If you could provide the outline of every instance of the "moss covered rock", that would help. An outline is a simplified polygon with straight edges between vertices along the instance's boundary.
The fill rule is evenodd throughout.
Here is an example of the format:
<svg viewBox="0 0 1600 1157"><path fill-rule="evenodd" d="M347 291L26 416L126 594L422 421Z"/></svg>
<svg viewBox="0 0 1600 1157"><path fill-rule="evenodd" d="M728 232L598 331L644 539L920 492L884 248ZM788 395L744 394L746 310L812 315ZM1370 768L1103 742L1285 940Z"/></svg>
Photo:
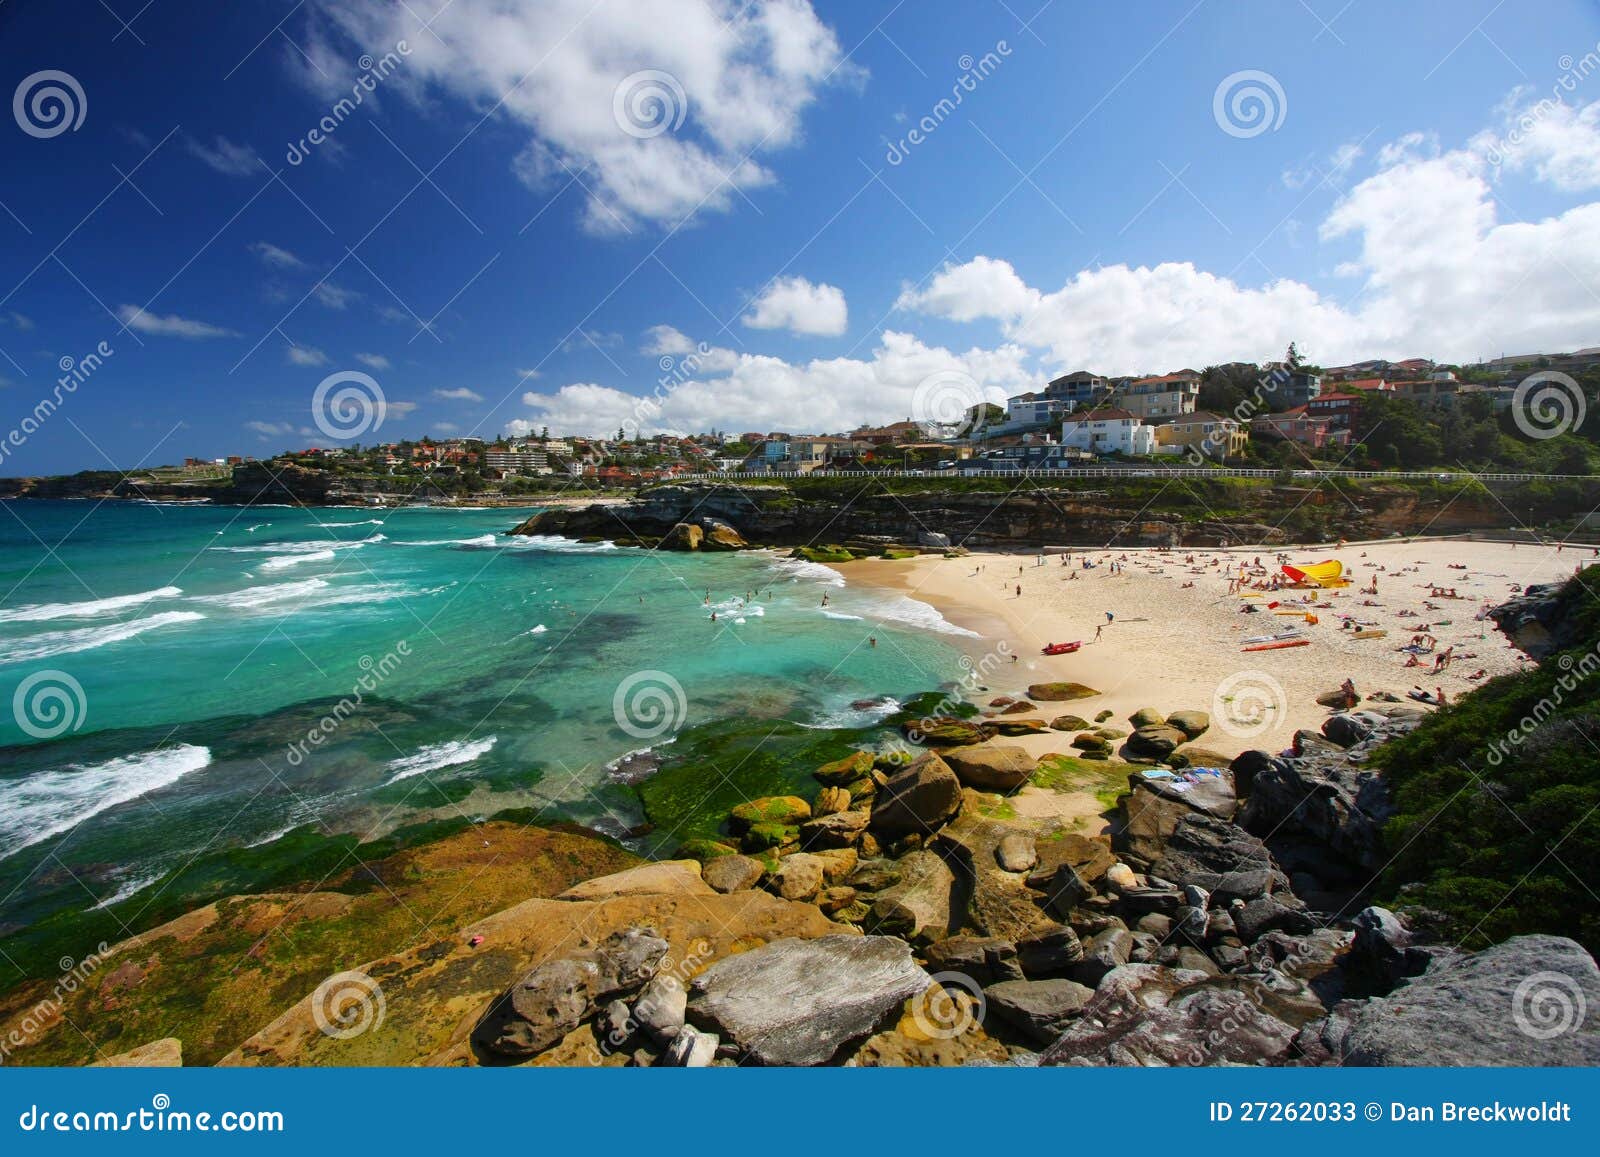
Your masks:
<svg viewBox="0 0 1600 1157"><path fill-rule="evenodd" d="M841 759L825 764L814 771L813 776L821 783L828 786L845 786L871 773L875 764L875 753L868 751L855 751Z"/></svg>
<svg viewBox="0 0 1600 1157"><path fill-rule="evenodd" d="M1090 729L1090 723L1078 715L1066 714L1052 719L1049 725L1052 730L1073 732L1086 730Z"/></svg>
<svg viewBox="0 0 1600 1157"><path fill-rule="evenodd" d="M799 796L774 796L754 800L734 807L730 814L729 827L736 833L742 833L757 825L774 824L796 827L812 817L810 804Z"/></svg>
<svg viewBox="0 0 1600 1157"><path fill-rule="evenodd" d="M1078 700L1098 696L1100 692L1083 684L1069 681L1059 681L1032 684L1028 689L1028 698L1037 702L1061 702Z"/></svg>

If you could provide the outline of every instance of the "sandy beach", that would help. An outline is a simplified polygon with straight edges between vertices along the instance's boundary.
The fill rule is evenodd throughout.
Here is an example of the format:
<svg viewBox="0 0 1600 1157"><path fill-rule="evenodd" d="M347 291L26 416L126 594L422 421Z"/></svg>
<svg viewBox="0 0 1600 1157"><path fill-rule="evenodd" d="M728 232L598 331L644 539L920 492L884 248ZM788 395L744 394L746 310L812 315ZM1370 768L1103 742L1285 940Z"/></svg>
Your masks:
<svg viewBox="0 0 1600 1157"><path fill-rule="evenodd" d="M1139 707L1210 711L1213 727L1194 746L1229 757L1249 748L1283 749L1298 728L1318 729L1330 711L1315 699L1350 677L1362 697L1381 691L1403 697L1417 686L1455 698L1486 678L1516 670L1525 660L1480 612L1529 585L1563 579L1595 558L1592 548L1521 545L1449 539L1332 546L1289 554L1292 566L1339 559L1351 585L1331 590L1267 589L1283 572L1272 548L1076 550L1070 555L973 554L963 558L928 556L902 561L862 560L836 567L850 581L890 588L934 605L952 622L977 633L971 653L989 658L981 703L998 694L1023 695L1031 682L1080 681L1103 693L1076 703L1041 705L1046 719L1067 711L1090 718L1109 708L1118 727ZM1299 628L1308 645L1247 653L1243 640ZM1055 733L1013 740L1036 754L1066 750L1066 735ZM1409 667L1403 647L1424 632L1438 640ZM1068 655L1042 656L1043 645L1080 640L1083 649ZM1453 647L1449 667L1435 674L1436 656ZM1246 586L1229 593L1243 563ZM1357 629L1387 634L1356 639ZM993 666L995 651L1004 646L1002 664Z"/></svg>

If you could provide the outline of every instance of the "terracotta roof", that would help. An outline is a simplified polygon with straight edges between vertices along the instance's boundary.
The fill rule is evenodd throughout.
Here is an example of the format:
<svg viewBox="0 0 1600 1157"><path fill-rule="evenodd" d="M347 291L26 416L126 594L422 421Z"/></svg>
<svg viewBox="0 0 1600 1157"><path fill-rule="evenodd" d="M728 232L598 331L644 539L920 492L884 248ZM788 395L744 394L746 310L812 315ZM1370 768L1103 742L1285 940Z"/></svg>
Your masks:
<svg viewBox="0 0 1600 1157"><path fill-rule="evenodd" d="M1388 384L1386 380L1381 378L1352 379L1344 384L1351 389L1360 390L1379 390Z"/></svg>
<svg viewBox="0 0 1600 1157"><path fill-rule="evenodd" d="M1319 395L1315 402L1340 401L1361 401L1364 395L1336 391Z"/></svg>

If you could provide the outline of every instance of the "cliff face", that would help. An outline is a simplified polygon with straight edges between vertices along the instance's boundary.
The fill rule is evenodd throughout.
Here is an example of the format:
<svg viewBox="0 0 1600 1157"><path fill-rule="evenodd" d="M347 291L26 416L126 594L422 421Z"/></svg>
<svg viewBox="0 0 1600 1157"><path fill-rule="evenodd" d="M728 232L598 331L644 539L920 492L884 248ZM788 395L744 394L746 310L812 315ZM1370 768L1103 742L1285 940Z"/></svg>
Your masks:
<svg viewBox="0 0 1600 1157"><path fill-rule="evenodd" d="M1417 531L1439 520L1441 504L1411 495L1363 494L1363 503L1330 501L1319 492L1270 487L1229 495L1225 502L1209 503L1182 482L1161 488L1153 498L1143 490L1080 491L1034 488L1002 491L891 493L869 480L825 497L810 497L790 487L677 484L649 489L627 505L542 511L508 533L653 541L667 537L678 524L731 526L749 543L773 546L828 542L873 549L892 544L935 549L957 543L974 549L1037 548L1048 545L1096 546L1199 546L1288 542L1320 537L1361 538ZM1497 525L1491 511L1463 501L1450 512L1450 530Z"/></svg>

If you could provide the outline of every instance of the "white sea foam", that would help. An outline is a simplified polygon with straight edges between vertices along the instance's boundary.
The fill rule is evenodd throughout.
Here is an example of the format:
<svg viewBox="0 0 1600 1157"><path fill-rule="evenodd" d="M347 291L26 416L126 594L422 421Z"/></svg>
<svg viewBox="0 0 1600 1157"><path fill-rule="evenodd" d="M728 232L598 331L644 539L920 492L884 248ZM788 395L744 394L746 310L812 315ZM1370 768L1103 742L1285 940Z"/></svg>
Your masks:
<svg viewBox="0 0 1600 1157"><path fill-rule="evenodd" d="M882 701L865 708L852 708L848 704L820 711L811 721L802 725L811 729L824 729L863 728L880 723L890 715L901 709L901 703L891 697L885 697Z"/></svg>
<svg viewBox="0 0 1600 1157"><path fill-rule="evenodd" d="M777 569L789 575L792 581L811 580L823 585L843 588L846 584L845 579L836 571L826 565L805 560L784 558L773 560L772 565Z"/></svg>
<svg viewBox="0 0 1600 1157"><path fill-rule="evenodd" d="M613 542L585 543L561 536L514 536L495 533L488 533L470 538L438 540L395 540L393 545L425 547L455 547L472 550L520 549L525 550L541 550L560 553L601 553L617 549Z"/></svg>
<svg viewBox="0 0 1600 1157"><path fill-rule="evenodd" d="M194 597L193 602L233 609L249 610L272 605L290 599L303 598L317 591L328 587L328 581L321 579L310 579L293 582L276 583L250 587L229 593Z"/></svg>
<svg viewBox="0 0 1600 1157"><path fill-rule="evenodd" d="M386 535L375 533L363 539L347 542L340 541L331 537L311 540L299 540L236 546L215 546L208 549L222 552L256 554L265 553L279 555L320 553L330 550L355 550L370 544L386 541Z"/></svg>
<svg viewBox="0 0 1600 1157"><path fill-rule="evenodd" d="M336 553L332 548L323 550L276 556L265 560L259 565L262 571L278 571L310 562L321 562L330 561L336 558Z"/></svg>
<svg viewBox="0 0 1600 1157"><path fill-rule="evenodd" d="M89 765L74 765L58 770L44 771L0 784L0 859L69 830L89 818L167 786L211 763L209 749L192 745L181 745Z"/></svg>
<svg viewBox="0 0 1600 1157"><path fill-rule="evenodd" d="M412 755L392 761L387 766L390 776L387 782L391 783L448 767L469 763L479 758L493 748L497 741L497 736L489 736L483 739L470 741L451 741L422 747Z"/></svg>
<svg viewBox="0 0 1600 1157"><path fill-rule="evenodd" d="M822 613L825 617L836 620L845 621L862 621L862 616L829 610L824 609Z"/></svg>
<svg viewBox="0 0 1600 1157"><path fill-rule="evenodd" d="M106 909L128 898L161 879L166 873L159 870L150 873L128 878L118 885L115 891L99 901L93 906L94 910Z"/></svg>
<svg viewBox="0 0 1600 1157"><path fill-rule="evenodd" d="M188 611L172 611L107 626L41 633L0 644L0 664L38 659L84 651L119 642L154 629L202 619L205 615Z"/></svg>
<svg viewBox="0 0 1600 1157"><path fill-rule="evenodd" d="M529 635L538 635L546 632L548 628L545 624L538 624L526 632L525 633Z"/></svg>
<svg viewBox="0 0 1600 1157"><path fill-rule="evenodd" d="M316 522L315 525L326 528L346 527L368 525L380 526L386 524L384 519L369 519L365 520Z"/></svg>
<svg viewBox="0 0 1600 1157"><path fill-rule="evenodd" d="M27 605L8 610L0 609L0 622L33 622L67 618L91 618L109 615L158 599L176 597L182 594L181 588L170 586L140 593L78 602Z"/></svg>
<svg viewBox="0 0 1600 1157"><path fill-rule="evenodd" d="M934 606L906 596L897 596L873 606L867 610L867 615L877 620L905 625L940 633L970 637L979 637L977 633L950 623Z"/></svg>

